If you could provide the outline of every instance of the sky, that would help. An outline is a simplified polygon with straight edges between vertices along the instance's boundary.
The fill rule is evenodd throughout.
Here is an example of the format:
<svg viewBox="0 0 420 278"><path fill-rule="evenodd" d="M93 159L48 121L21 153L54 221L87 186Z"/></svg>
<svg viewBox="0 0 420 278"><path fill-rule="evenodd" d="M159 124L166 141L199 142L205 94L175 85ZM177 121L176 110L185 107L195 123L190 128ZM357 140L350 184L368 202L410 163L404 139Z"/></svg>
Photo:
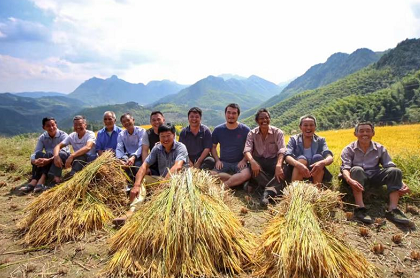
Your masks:
<svg viewBox="0 0 420 278"><path fill-rule="evenodd" d="M329 1L297 0L291 1L269 0L222 0L203 1L199 0L155 1L131 0L0 0L0 92L52 91L70 93L86 80L93 77L108 78L113 75L132 83L146 83L150 81L167 79L183 84L192 84L210 75L235 74L246 77L256 75L277 84L300 76L313 65L325 62L329 56L337 52L351 53L360 48L368 48L374 51L383 51L394 47L400 42L408 38L420 38L420 0L333 0Z"/></svg>

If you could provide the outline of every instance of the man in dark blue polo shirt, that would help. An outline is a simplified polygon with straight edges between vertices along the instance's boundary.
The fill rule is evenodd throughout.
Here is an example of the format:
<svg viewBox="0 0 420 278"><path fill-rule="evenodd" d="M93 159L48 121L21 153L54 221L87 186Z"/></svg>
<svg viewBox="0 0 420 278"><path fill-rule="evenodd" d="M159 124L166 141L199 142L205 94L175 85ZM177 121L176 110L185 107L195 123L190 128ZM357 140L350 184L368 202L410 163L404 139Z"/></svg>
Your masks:
<svg viewBox="0 0 420 278"><path fill-rule="evenodd" d="M201 108L196 107L192 107L188 112L188 116L189 126L185 127L181 132L179 137L179 141L185 145L188 151L189 161L189 166L201 169L210 170L214 169L215 163L214 158L210 156L212 145L212 137L210 129L206 126L201 124L202 112Z"/></svg>
<svg viewBox="0 0 420 278"><path fill-rule="evenodd" d="M117 145L117 140L118 134L123 130L116 125L116 116L114 112L110 111L106 111L103 116L104 125L106 125L102 129L98 131L96 141L96 150L99 156L106 150L111 150L115 153Z"/></svg>

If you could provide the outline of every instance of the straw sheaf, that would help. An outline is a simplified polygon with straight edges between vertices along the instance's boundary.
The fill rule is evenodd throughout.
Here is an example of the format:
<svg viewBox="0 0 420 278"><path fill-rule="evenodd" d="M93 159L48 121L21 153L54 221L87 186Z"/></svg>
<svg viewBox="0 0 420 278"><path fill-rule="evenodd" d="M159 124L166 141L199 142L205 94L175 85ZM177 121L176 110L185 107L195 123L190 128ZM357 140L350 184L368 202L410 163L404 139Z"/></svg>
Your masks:
<svg viewBox="0 0 420 278"><path fill-rule="evenodd" d="M300 277L350 277L376 277L374 266L359 252L353 249L342 241L334 237L325 221L331 218L330 210L340 205L340 193L327 190L323 191L310 184L300 182L296 182L286 188L281 202L276 207L278 213L271 219L262 236L262 242L259 246L257 253L257 260L260 264L253 274L258 277Z"/></svg>
<svg viewBox="0 0 420 278"><path fill-rule="evenodd" d="M58 244L69 241L81 239L89 233L102 229L105 224L124 211L128 204L124 189L126 184L126 175L117 159L109 151L105 153L89 164L81 171L75 174L73 178L45 192L35 199L25 210L27 216L18 223L18 229L22 236L22 243L33 246L49 245L54 243Z"/></svg>
<svg viewBox="0 0 420 278"><path fill-rule="evenodd" d="M184 172L171 177L168 187L159 194L153 196L151 201L141 205L138 211L122 229L110 239L110 251L113 255L104 273L110 276L161 277L219 277L221 272L229 276L241 273L252 263L252 256L255 245L253 236L243 228L240 222L222 200L229 199L229 194L221 188L219 181L204 171L189 169Z"/></svg>

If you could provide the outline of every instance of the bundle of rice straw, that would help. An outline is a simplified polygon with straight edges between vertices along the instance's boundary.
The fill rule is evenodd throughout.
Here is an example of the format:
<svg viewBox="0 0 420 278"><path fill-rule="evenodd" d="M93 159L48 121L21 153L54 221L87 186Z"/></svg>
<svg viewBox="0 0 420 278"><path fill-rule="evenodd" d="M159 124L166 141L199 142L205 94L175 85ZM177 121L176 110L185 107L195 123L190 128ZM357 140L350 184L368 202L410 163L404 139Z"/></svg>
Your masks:
<svg viewBox="0 0 420 278"><path fill-rule="evenodd" d="M79 172L75 174L73 178L43 193L34 200L25 210L26 217L18 223L18 228L23 236L22 243L32 246L49 245L53 243L59 244L64 242L81 239L91 232L101 230L107 222L109 222L116 216L125 211L128 204L128 199L124 190L127 182L125 172L121 169L121 165L111 152L104 152L102 155Z"/></svg>
<svg viewBox="0 0 420 278"><path fill-rule="evenodd" d="M118 233L112 237L110 251L114 254L104 272L108 275L115 276L156 277L219 277L221 272L231 275L243 272L252 262L252 253L255 247L253 236L244 229L239 221L224 203L224 199L229 198L228 192L221 189L220 181L204 171L192 169L188 169L183 172L172 176L167 187L153 197L150 202L144 203L139 207L138 211Z"/></svg>
<svg viewBox="0 0 420 278"><path fill-rule="evenodd" d="M255 273L257 277L301 277L350 277L354 278L363 277L376 277L374 266L360 253L332 235L332 230L327 222L331 217L331 210L341 203L340 193L327 190L323 191L310 184L302 182L294 182L284 190L282 201L275 208L279 211L268 224L262 236L262 243L257 250L257 260L260 264Z"/></svg>

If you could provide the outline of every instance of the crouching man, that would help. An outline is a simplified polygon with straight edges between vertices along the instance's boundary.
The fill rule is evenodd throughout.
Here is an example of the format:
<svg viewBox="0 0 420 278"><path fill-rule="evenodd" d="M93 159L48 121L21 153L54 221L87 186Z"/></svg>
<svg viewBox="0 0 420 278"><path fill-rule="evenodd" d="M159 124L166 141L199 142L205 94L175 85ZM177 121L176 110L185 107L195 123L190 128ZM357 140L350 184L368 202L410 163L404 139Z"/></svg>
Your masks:
<svg viewBox="0 0 420 278"><path fill-rule="evenodd" d="M72 168L69 174L71 178L76 172L77 172L83 169L84 166L89 162L93 161L97 157L95 147L95 134L93 131L87 130L87 124L86 120L84 116L78 115L73 118L73 125L74 131L65 139L54 148L54 163L57 167L61 168L65 167L66 168ZM73 152L64 162L59 155L60 150L69 145L73 146Z"/></svg>
<svg viewBox="0 0 420 278"><path fill-rule="evenodd" d="M354 214L357 219L367 224L373 223L372 218L367 214L367 210L363 201L363 193L368 182L372 186L381 186L386 184L389 195L389 205L386 213L386 217L389 221L404 225L411 225L412 223L397 207L400 196L401 196L409 191L408 187L402 182L402 173L392 161L385 147L378 143L371 140L375 133L373 124L369 122L361 122L355 126L355 134L357 141L351 143L343 149L341 156L342 163L341 170L344 180L351 186L357 207Z"/></svg>
<svg viewBox="0 0 420 278"><path fill-rule="evenodd" d="M160 144L156 144L140 168L136 176L134 185L130 192L130 210L123 216L113 220L113 224L117 226L123 225L128 218L132 216L136 209L136 206L144 200L146 195L146 190L142 183L144 179L149 183L156 181L162 178L167 179L174 173L180 170L184 165L188 165L188 154L185 145L179 142L175 141L175 127L169 123L160 126L158 129ZM160 175L160 178L153 176L147 176L146 174L150 166L154 164L157 161Z"/></svg>
<svg viewBox="0 0 420 278"><path fill-rule="evenodd" d="M53 184L58 184L61 180L62 169L55 166L53 162L54 158L53 155L53 151L56 145L57 145L68 137L67 133L58 129L55 118L50 117L42 118L42 126L45 131L39 138L34 152L31 156L32 170L32 180L27 184L19 189L21 192L28 193L33 190L35 194L41 192L49 188L45 183L48 175L54 176ZM69 148L67 146L59 151L59 157L65 161L70 154Z"/></svg>

